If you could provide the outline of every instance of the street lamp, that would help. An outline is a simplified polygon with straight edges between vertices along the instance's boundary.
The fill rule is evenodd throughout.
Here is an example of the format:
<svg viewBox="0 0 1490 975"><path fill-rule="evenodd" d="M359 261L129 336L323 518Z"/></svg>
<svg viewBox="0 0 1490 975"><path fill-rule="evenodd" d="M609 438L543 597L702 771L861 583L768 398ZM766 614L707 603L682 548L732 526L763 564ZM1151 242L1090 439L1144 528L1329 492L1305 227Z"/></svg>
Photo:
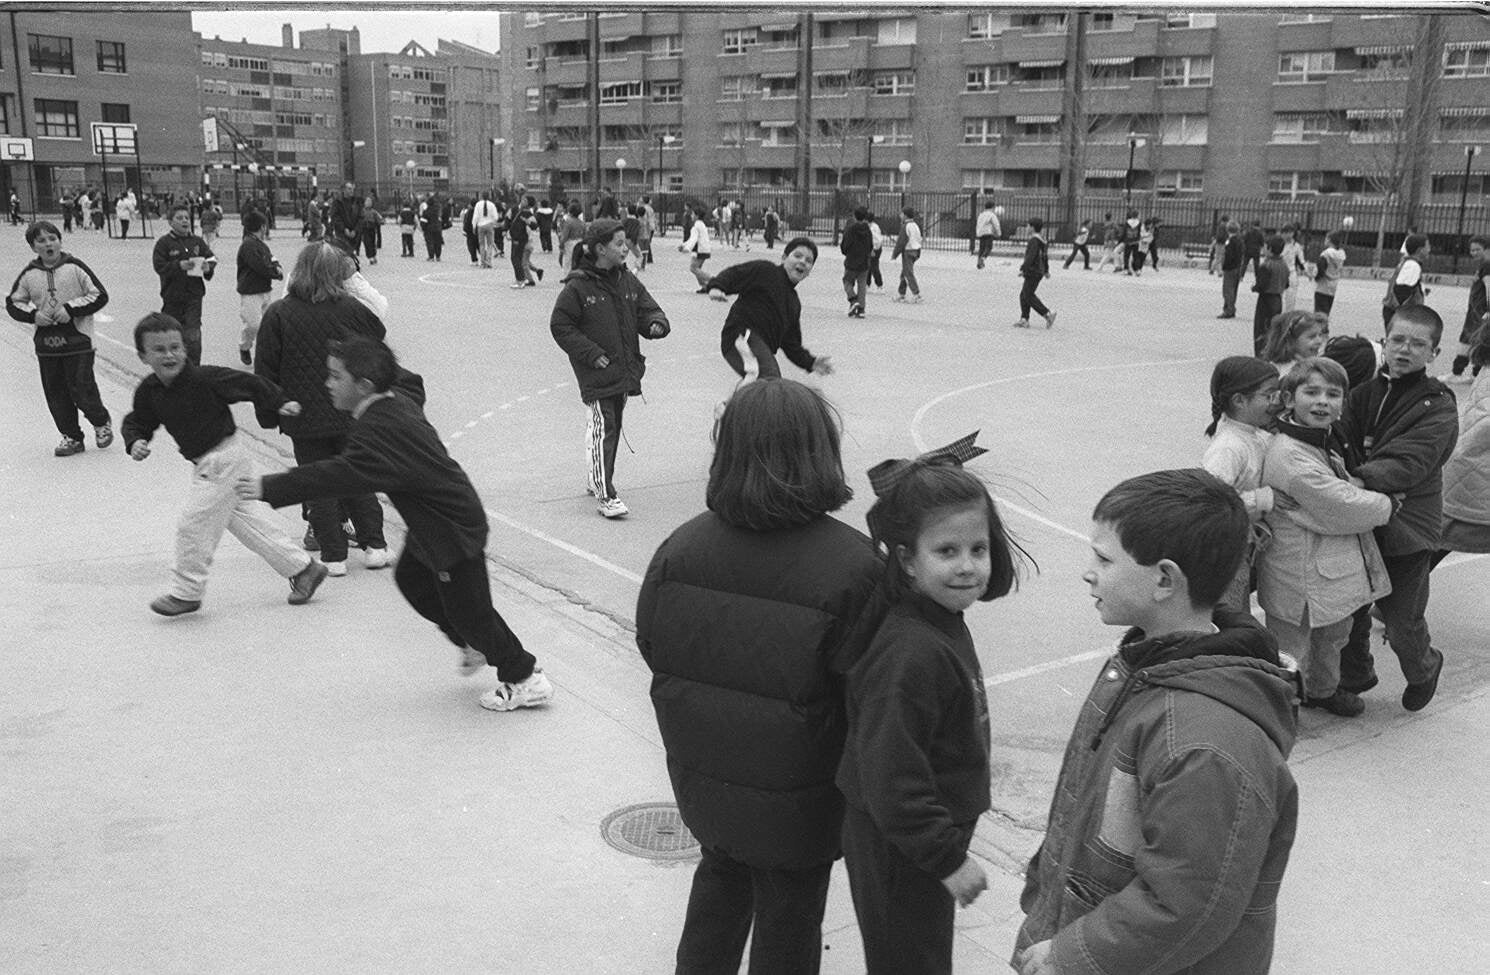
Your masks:
<svg viewBox="0 0 1490 975"><path fill-rule="evenodd" d="M413 159L409 159L405 162L404 166L408 180L409 187L408 191L411 202L414 200L414 178L417 161Z"/></svg>
<svg viewBox="0 0 1490 975"><path fill-rule="evenodd" d="M351 143L352 152L348 169L348 180L355 183L356 150L363 148L367 145L366 140L353 140Z"/></svg>
<svg viewBox="0 0 1490 975"><path fill-rule="evenodd" d="M615 161L615 166L617 170L617 192L618 196L624 184L624 172L628 162L623 158L617 158Z"/></svg>
<svg viewBox="0 0 1490 975"><path fill-rule="evenodd" d="M1461 189L1456 236L1457 245L1454 253L1452 270L1456 274L1458 270L1460 254L1467 246L1464 240L1464 224L1468 185L1471 173L1472 159L1479 153L1480 149L1477 145L1465 146L1466 164Z"/></svg>
<svg viewBox="0 0 1490 975"><path fill-rule="evenodd" d="M1131 206L1132 177L1136 148L1146 145L1146 139L1137 136L1130 132L1129 141L1130 150L1128 164L1125 174L1125 205Z"/></svg>
<svg viewBox="0 0 1490 975"><path fill-rule="evenodd" d="M901 160L898 165L898 169L902 176L901 201L901 210L905 210L906 200L906 194L909 184L909 174L913 164L908 160Z"/></svg>
<svg viewBox="0 0 1490 975"><path fill-rule="evenodd" d="M505 138L500 137L496 137L491 139L489 150L489 169L490 171L489 180L494 186L496 182L495 173L495 155L497 148L503 146L506 142Z"/></svg>
<svg viewBox="0 0 1490 975"><path fill-rule="evenodd" d="M663 179L662 175L663 157L663 149L665 145L669 145L678 140L676 136L669 134L663 134L658 136L657 170L657 191L660 195L663 190Z"/></svg>
<svg viewBox="0 0 1490 975"><path fill-rule="evenodd" d="M866 167L867 171L866 182L866 188L872 195L873 183L873 149L875 145L883 144L887 139L883 134L875 134L866 139Z"/></svg>
<svg viewBox="0 0 1490 975"><path fill-rule="evenodd" d="M245 143L234 141L234 205L241 211L242 207L240 177L239 162L239 155L240 151L246 151L248 147Z"/></svg>

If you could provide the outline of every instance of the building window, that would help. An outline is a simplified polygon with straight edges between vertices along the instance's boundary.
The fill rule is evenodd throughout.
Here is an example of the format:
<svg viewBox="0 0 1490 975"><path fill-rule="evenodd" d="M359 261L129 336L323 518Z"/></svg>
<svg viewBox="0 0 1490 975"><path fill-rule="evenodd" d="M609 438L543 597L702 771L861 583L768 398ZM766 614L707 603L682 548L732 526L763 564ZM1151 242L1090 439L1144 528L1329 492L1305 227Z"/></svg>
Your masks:
<svg viewBox="0 0 1490 975"><path fill-rule="evenodd" d="M650 83L651 102L662 104L676 104L682 102L682 81L664 81Z"/></svg>
<svg viewBox="0 0 1490 975"><path fill-rule="evenodd" d="M758 30L754 28L744 28L735 30L727 30L723 32L722 47L722 54L739 54L759 44Z"/></svg>
<svg viewBox="0 0 1490 975"><path fill-rule="evenodd" d="M878 21L877 43L883 45L916 44L916 18L891 18Z"/></svg>
<svg viewBox="0 0 1490 975"><path fill-rule="evenodd" d="M726 147L736 147L741 145L743 141L743 123L735 122L733 123L721 123L720 128L720 138L719 145Z"/></svg>
<svg viewBox="0 0 1490 975"><path fill-rule="evenodd" d="M1299 83L1322 82L1335 70L1335 56L1333 50L1320 52L1295 52L1279 55L1278 83Z"/></svg>
<svg viewBox="0 0 1490 975"><path fill-rule="evenodd" d="M528 12L524 14L524 28L536 28L542 25L543 14L539 12Z"/></svg>
<svg viewBox="0 0 1490 975"><path fill-rule="evenodd" d="M642 81L628 81L602 85L600 89L600 105L622 105L631 99L642 98Z"/></svg>
<svg viewBox="0 0 1490 975"><path fill-rule="evenodd" d="M1299 196L1317 193L1322 181L1322 174L1316 171L1302 172L1270 172L1268 192L1270 197L1277 198L1295 199Z"/></svg>
<svg viewBox="0 0 1490 975"><path fill-rule="evenodd" d="M1280 25L1330 22L1331 14L1321 13L1286 13L1281 15L1279 21Z"/></svg>
<svg viewBox="0 0 1490 975"><path fill-rule="evenodd" d="M1089 74L1088 88L1123 88L1128 87L1133 77L1133 59L1118 59L1117 63L1100 63L1088 60Z"/></svg>
<svg viewBox="0 0 1490 975"><path fill-rule="evenodd" d="M813 97L837 97L846 96L849 89L853 87L851 73L845 70L814 74Z"/></svg>
<svg viewBox="0 0 1490 975"><path fill-rule="evenodd" d="M30 34L28 43L31 69L34 73L65 75L75 75L72 40L66 37Z"/></svg>
<svg viewBox="0 0 1490 975"><path fill-rule="evenodd" d="M874 73L871 78L872 95L909 95L914 93L915 85L915 71L879 71Z"/></svg>
<svg viewBox="0 0 1490 975"><path fill-rule="evenodd" d="M1296 144L1315 143L1325 136L1342 131L1342 127L1335 124L1335 116L1326 112L1318 113L1275 113L1274 118L1274 128L1271 139L1272 143Z"/></svg>
<svg viewBox="0 0 1490 975"><path fill-rule="evenodd" d="M912 123L910 119L882 119L875 122L871 135L881 137L881 145L898 145L907 146L912 144Z"/></svg>
<svg viewBox="0 0 1490 975"><path fill-rule="evenodd" d="M101 121L105 123L120 124L130 124L130 105L122 103L101 103Z"/></svg>
<svg viewBox="0 0 1490 975"><path fill-rule="evenodd" d="M81 138L78 108L78 102L40 98L35 100L35 113L38 135L45 138Z"/></svg>
<svg viewBox="0 0 1490 975"><path fill-rule="evenodd" d="M1010 26L1010 17L1007 13L984 12L968 14L967 39L989 39L998 36Z"/></svg>
<svg viewBox="0 0 1490 975"><path fill-rule="evenodd" d="M530 87L525 90L526 108L527 111L538 111L541 106L541 98L540 89L536 87Z"/></svg>
<svg viewBox="0 0 1490 975"><path fill-rule="evenodd" d="M227 56L226 61L226 67L254 71L269 72L269 64L267 59L236 56Z"/></svg>
<svg viewBox="0 0 1490 975"><path fill-rule="evenodd" d="M656 35L651 40L651 47L650 56L655 59L677 58L682 56L683 52L682 36L678 34Z"/></svg>
<svg viewBox="0 0 1490 975"><path fill-rule="evenodd" d="M1443 78L1485 77L1490 74L1490 47L1470 47L1445 50L1443 58Z"/></svg>
<svg viewBox="0 0 1490 975"><path fill-rule="evenodd" d="M967 69L966 82L964 92L979 92L994 91L997 87L1007 84L1010 79L1010 67L1007 63L977 66Z"/></svg>
<svg viewBox="0 0 1490 975"><path fill-rule="evenodd" d="M526 47L525 56L525 67L528 69L537 69L540 59L540 47L535 45L530 45Z"/></svg>
<svg viewBox="0 0 1490 975"><path fill-rule="evenodd" d="M771 125L761 124L758 129L762 148L793 146L797 144L797 130L795 124L777 125Z"/></svg>
<svg viewBox="0 0 1490 975"><path fill-rule="evenodd" d="M963 190L976 190L980 192L987 192L992 189L1002 188L1004 184L1004 175L1002 170L974 169L961 170L961 180Z"/></svg>
<svg viewBox="0 0 1490 975"><path fill-rule="evenodd" d="M1027 29L1031 34L1052 33L1064 33L1067 28L1067 18L1065 13L1039 13L1014 15L1011 21L1012 26Z"/></svg>
<svg viewBox="0 0 1490 975"><path fill-rule="evenodd" d="M1161 86L1171 87L1210 86L1212 80L1213 62L1211 56L1187 56L1185 57L1166 57L1162 59L1161 70Z"/></svg>
<svg viewBox="0 0 1490 975"><path fill-rule="evenodd" d="M1208 137L1208 116L1196 114L1163 115L1160 120L1159 143L1165 145L1206 145Z"/></svg>
<svg viewBox="0 0 1490 975"><path fill-rule="evenodd" d="M1058 116L1018 116L1015 120L1015 141L1021 144L1049 144L1058 143L1060 138L1060 120Z"/></svg>
<svg viewBox="0 0 1490 975"><path fill-rule="evenodd" d="M1165 15L1164 27L1181 29L1188 28L1211 28L1216 26L1216 13L1172 13Z"/></svg>
<svg viewBox="0 0 1490 975"><path fill-rule="evenodd" d="M1158 193L1162 196L1185 195L1199 195L1203 193L1203 172L1198 170L1178 170L1162 172L1159 176L1156 187Z"/></svg>
<svg viewBox="0 0 1490 975"><path fill-rule="evenodd" d="M741 101L755 94L755 81L754 76L725 77L721 81L719 101Z"/></svg>
<svg viewBox="0 0 1490 975"><path fill-rule="evenodd" d="M1118 27L1115 13L1110 11L1104 12L1099 11L1091 13L1089 30L1096 32L1113 31Z"/></svg>
<svg viewBox="0 0 1490 975"><path fill-rule="evenodd" d="M97 70L102 73L127 73L124 42L97 41Z"/></svg>
<svg viewBox="0 0 1490 975"><path fill-rule="evenodd" d="M797 78L794 74L789 76L761 77L761 93L763 99L787 99L796 97L798 89Z"/></svg>
<svg viewBox="0 0 1490 975"><path fill-rule="evenodd" d="M1004 134L1003 119L993 117L964 119L963 145L989 145L998 143Z"/></svg>

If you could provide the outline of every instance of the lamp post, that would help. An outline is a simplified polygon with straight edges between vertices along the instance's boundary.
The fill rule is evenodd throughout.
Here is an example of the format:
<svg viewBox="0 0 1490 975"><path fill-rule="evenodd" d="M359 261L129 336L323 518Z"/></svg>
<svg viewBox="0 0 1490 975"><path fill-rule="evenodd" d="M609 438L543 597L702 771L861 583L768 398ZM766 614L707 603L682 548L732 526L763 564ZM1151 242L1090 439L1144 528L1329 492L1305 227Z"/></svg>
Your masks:
<svg viewBox="0 0 1490 975"><path fill-rule="evenodd" d="M903 211L906 205L906 195L909 184L909 176L912 166L911 161L902 159L898 165L898 169L902 176L902 182L900 199L901 209Z"/></svg>
<svg viewBox="0 0 1490 975"><path fill-rule="evenodd" d="M491 139L489 149L489 180L495 188L496 181L495 170L495 155L498 148L506 144L506 140L502 137L496 137Z"/></svg>
<svg viewBox="0 0 1490 975"><path fill-rule="evenodd" d="M356 150L363 148L367 145L366 140L353 140L351 144L352 151L347 179L355 184Z"/></svg>
<svg viewBox="0 0 1490 975"><path fill-rule="evenodd" d="M417 163L415 159L408 159L404 165L405 170L408 180L410 202L414 200L414 176Z"/></svg>
<svg viewBox="0 0 1490 975"><path fill-rule="evenodd" d="M663 149L665 145L669 145L678 140L677 137L670 134L663 134L658 136L657 164L657 191L660 196L663 190L663 179L662 175L663 157Z"/></svg>
<svg viewBox="0 0 1490 975"><path fill-rule="evenodd" d="M617 170L617 195L620 195L624 182L624 172L628 162L623 158L617 158L615 161L615 166Z"/></svg>
<svg viewBox="0 0 1490 975"><path fill-rule="evenodd" d="M1467 248L1464 238L1464 226L1467 197L1467 190L1470 177L1473 158L1480 150L1478 145L1465 146L1466 164L1461 188L1456 235L1456 245L1453 260L1452 271L1458 273L1460 253Z"/></svg>
<svg viewBox="0 0 1490 975"><path fill-rule="evenodd" d="M242 208L239 162L239 153L247 149L246 144L234 141L234 204L241 212Z"/></svg>
<svg viewBox="0 0 1490 975"><path fill-rule="evenodd" d="M1132 178L1136 148L1146 145L1146 140L1131 133L1128 140L1130 149L1128 164L1125 173L1125 205L1131 207Z"/></svg>
<svg viewBox="0 0 1490 975"><path fill-rule="evenodd" d="M871 200L870 210L872 210L873 174L873 146L885 143L886 137L880 133L866 137L866 188Z"/></svg>

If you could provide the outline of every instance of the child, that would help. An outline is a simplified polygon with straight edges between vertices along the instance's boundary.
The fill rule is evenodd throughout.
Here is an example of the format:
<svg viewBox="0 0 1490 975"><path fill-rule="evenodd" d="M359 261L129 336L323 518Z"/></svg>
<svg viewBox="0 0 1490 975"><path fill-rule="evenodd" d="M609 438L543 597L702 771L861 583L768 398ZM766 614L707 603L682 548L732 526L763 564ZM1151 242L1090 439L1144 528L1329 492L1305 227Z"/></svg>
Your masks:
<svg viewBox="0 0 1490 975"><path fill-rule="evenodd" d="M489 663L498 669L499 686L480 697L481 707L504 712L546 703L553 695L552 684L492 605L484 550L489 530L485 511L466 473L450 456L420 409L422 386L417 399L392 386L401 373L391 349L373 338L355 336L329 347L327 388L334 406L353 417L342 454L258 479L242 478L237 487L240 498L261 498L277 508L305 500L385 492L407 524L405 547L396 561L395 584L414 610L437 626L463 653L462 673L471 675Z"/></svg>
<svg viewBox="0 0 1490 975"><path fill-rule="evenodd" d="M1278 432L1267 448L1263 468L1263 482L1288 500L1267 514L1272 539L1260 558L1258 593L1268 627L1278 639L1280 647L1300 662L1304 686L1304 705L1345 717L1360 715L1365 707L1358 695L1338 687L1340 651L1350 632L1353 611L1391 592L1386 569L1371 530L1388 522L1401 500L1350 484L1343 460L1344 445L1330 428L1341 415L1348 380L1344 368L1330 359L1315 357L1300 360L1282 381L1285 414L1278 419Z"/></svg>
<svg viewBox="0 0 1490 975"><path fill-rule="evenodd" d="M161 281L162 313L178 322L189 361L194 365L200 365L202 351L201 316L205 285L213 277L217 260L209 246L199 237L192 234L190 207L184 204L177 204L171 208L169 215L170 231L157 240L153 252L153 266Z"/></svg>
<svg viewBox="0 0 1490 975"><path fill-rule="evenodd" d="M1329 337L1327 317L1321 313L1292 310L1273 316L1260 357L1276 366L1280 378L1288 373L1295 362L1321 355Z"/></svg>
<svg viewBox="0 0 1490 975"><path fill-rule="evenodd" d="M1296 830L1299 795L1286 761L1296 736L1296 678L1280 667L1275 640L1248 614L1215 605L1244 556L1249 533L1247 512L1234 489L1202 470L1173 470L1134 477L1108 491L1093 511L1092 563L1084 575L1103 623L1130 628L1098 674L1067 745L1043 843L1029 864L1021 905L1027 916L1017 938L1013 966L1023 975L1075 972L1221 972L1260 975L1268 970L1276 928L1276 900Z"/></svg>
<svg viewBox="0 0 1490 975"><path fill-rule="evenodd" d="M1306 269L1304 257L1305 253L1304 245L1298 238L1300 227L1296 224L1285 224L1280 229L1280 233L1285 243L1280 257L1289 272L1289 279L1287 287L1283 294L1283 311L1293 311L1296 307L1299 284Z"/></svg>
<svg viewBox="0 0 1490 975"><path fill-rule="evenodd" d="M1465 370L1470 364L1472 352L1485 334L1486 314L1490 309L1487 305L1486 277L1490 274L1490 263L1487 259L1487 251L1490 247L1490 238L1477 236L1470 239L1469 245L1472 279L1466 313L1459 337L1459 344L1451 368L1453 378L1449 381L1462 382L1478 377L1481 366L1475 363L1471 376L1466 377Z"/></svg>
<svg viewBox="0 0 1490 975"><path fill-rule="evenodd" d="M699 211L690 211L691 227L688 237L678 248L679 252L692 252L689 270L699 285L697 293L708 294L711 275L703 270L704 264L711 258L711 246L708 228Z"/></svg>
<svg viewBox="0 0 1490 975"><path fill-rule="evenodd" d="M1344 235L1340 230L1330 231L1326 237L1327 245L1320 253L1316 263L1315 286L1313 301L1314 311L1322 313L1328 316L1332 308L1345 261L1347 256L1343 246Z"/></svg>
<svg viewBox="0 0 1490 975"><path fill-rule="evenodd" d="M222 216L222 210L214 203L209 203L201 208L199 219L202 239L209 248L215 243L219 232Z"/></svg>
<svg viewBox="0 0 1490 975"><path fill-rule="evenodd" d="M983 677L962 611L1008 593L1017 582L1015 551L986 487L960 463L985 452L968 438L914 460L885 461L868 472L877 497L868 515L871 536L886 558L886 589L892 605L864 655L847 675L848 732L837 782L846 802L843 835L845 864L869 973L951 972L955 907L970 905L987 885L984 869L967 853L979 816L990 807L990 726Z"/></svg>
<svg viewBox="0 0 1490 975"><path fill-rule="evenodd" d="M1423 271L1422 262L1431 254L1431 245L1427 236L1419 233L1411 233L1404 239L1402 259L1391 277L1382 305L1383 325L1389 328L1398 307L1423 304L1427 294L1422 278Z"/></svg>
<svg viewBox="0 0 1490 975"><path fill-rule="evenodd" d="M1288 269L1281 259L1284 243L1282 236L1274 235L1267 240L1266 248L1268 255L1257 269L1255 282L1252 291L1258 295L1254 316L1254 354L1260 354L1265 340L1268 328L1274 317L1282 311L1282 294L1287 288L1290 277Z"/></svg>
<svg viewBox="0 0 1490 975"><path fill-rule="evenodd" d="M237 291L240 297L240 319L242 323L240 338L240 360L244 366L252 366L252 352L264 311L272 301L273 281L283 279L282 268L263 240L266 221L262 213L255 210L244 215L242 221L244 237L236 256L237 274Z"/></svg>
<svg viewBox="0 0 1490 975"><path fill-rule="evenodd" d="M1154 238L1154 232L1151 218L1141 221L1138 237L1138 246L1134 256L1134 269L1135 275L1141 275L1147 260L1151 255L1151 251Z"/></svg>
<svg viewBox="0 0 1490 975"><path fill-rule="evenodd" d="M85 446L78 416L80 411L94 428L96 447L107 448L114 439L110 416L103 404L95 378L92 315L106 305L110 297L90 267L61 249L61 235L53 223L40 220L27 227L25 238L37 257L22 269L6 298L7 311L14 320L35 325L34 346L40 369L42 387L48 408L62 439L54 450L54 456L65 457L84 452Z"/></svg>
<svg viewBox="0 0 1490 975"><path fill-rule="evenodd" d="M382 247L382 226L385 221L383 214L377 209L375 197L368 195L364 200L358 224L361 244L370 265L377 265L377 251Z"/></svg>
<svg viewBox="0 0 1490 975"><path fill-rule="evenodd" d="M411 258L415 256L414 241L416 222L416 212L413 198L405 198L399 206L398 217L401 239L401 257L407 257Z"/></svg>
<svg viewBox="0 0 1490 975"><path fill-rule="evenodd" d="M745 377L746 371L736 340L744 336L759 365L759 375L763 378L778 378L782 374L775 356L778 350L801 369L822 375L832 374L833 366L829 356L813 356L803 345L801 329L801 301L795 289L811 274L818 255L817 245L805 237L797 237L785 243L780 264L766 260L750 261L728 266L715 277L707 278L705 290L713 300L725 301L730 293L740 296L729 311L721 333L721 354L738 376Z"/></svg>
<svg viewBox="0 0 1490 975"><path fill-rule="evenodd" d="M1088 242L1090 236L1092 221L1088 219L1082 222L1074 238L1071 252L1064 263L1063 269L1069 269L1078 253L1081 254L1084 264L1084 270L1091 270Z"/></svg>
<svg viewBox="0 0 1490 975"><path fill-rule="evenodd" d="M183 456L195 466L185 509L177 526L176 555L171 592L152 601L149 608L163 616L177 616L199 610L212 557L225 529L291 581L291 605L307 603L328 574L326 569L294 544L284 525L267 505L235 496L234 483L250 474L253 466L246 448L238 441L230 403L252 400L256 408L290 416L299 415L300 404L285 399L277 386L257 376L227 367L200 366L187 359L180 323L161 312L146 315L133 329L137 354L152 371L135 390L132 410L123 420L122 433L129 456L141 462L151 454L150 439L162 424L175 439Z"/></svg>
<svg viewBox="0 0 1490 975"><path fill-rule="evenodd" d="M1221 604L1249 612L1252 566L1259 540L1257 529L1264 515L1273 508L1273 490L1261 484L1263 456L1271 436L1267 429L1273 422L1279 387L1279 378L1275 370L1262 360L1251 357L1233 356L1221 360L1214 368L1210 384L1212 422L1204 432L1212 439L1205 449L1201 462L1202 468L1233 487L1242 499L1253 528L1247 556L1221 597Z"/></svg>
<svg viewBox="0 0 1490 975"><path fill-rule="evenodd" d="M1027 241L1025 255L1019 271L1024 283L1019 297L1021 318L1014 323L1014 327L1029 328L1029 311L1034 310L1045 319L1047 329L1053 326L1057 313L1052 311L1038 298L1036 291L1041 281L1050 277L1048 247L1042 235L1043 221L1038 216L1029 219L1031 234Z"/></svg>
<svg viewBox="0 0 1490 975"><path fill-rule="evenodd" d="M901 212L902 220L901 229L892 252L891 261L899 258L902 262L897 294L892 300L899 302L907 301L907 288L910 292L910 302L920 303L922 298L915 272L915 264L921 255L923 239L916 212L913 207L904 207Z"/></svg>

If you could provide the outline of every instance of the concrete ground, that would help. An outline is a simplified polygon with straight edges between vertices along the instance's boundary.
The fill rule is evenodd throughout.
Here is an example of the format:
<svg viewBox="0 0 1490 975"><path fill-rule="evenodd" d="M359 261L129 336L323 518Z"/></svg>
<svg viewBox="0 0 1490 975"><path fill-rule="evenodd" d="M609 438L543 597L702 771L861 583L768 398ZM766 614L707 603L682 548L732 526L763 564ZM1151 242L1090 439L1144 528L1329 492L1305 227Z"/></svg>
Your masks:
<svg viewBox="0 0 1490 975"><path fill-rule="evenodd" d="M642 275L675 326L671 338L651 345L645 401L631 401L617 482L634 515L621 523L600 520L580 487L583 415L568 366L546 331L558 269L539 288L511 292L509 271L471 268L458 233L449 233L444 262L400 259L394 245L366 275L390 298L389 340L430 387L429 415L478 486L492 519L493 597L559 688L551 708L500 715L475 706L493 677L459 678L453 649L400 602L388 575L353 565L305 607L285 606L286 585L232 539L223 540L202 612L166 621L145 607L164 588L187 467L165 437L147 463L128 462L119 446L58 460L26 328L0 323L0 510L9 557L0 569L0 750L5 768L0 846L0 972L385 972L621 973L669 971L692 870L619 853L601 838L601 820L623 806L672 799L630 624L638 581L657 542L702 507L711 408L733 385L716 349L725 307L695 294L674 236L657 241L658 264ZM873 292L865 321L845 318L836 250L829 247L802 290L806 343L840 367L819 383L845 418L845 462L859 495L839 516L862 527L869 465L979 430L992 452L977 463L1038 566L1016 595L969 611L994 713L995 806L975 838L993 886L958 922L959 971L1002 970L1018 924L1019 870L1038 840L1064 741L1099 656L1117 634L1099 625L1082 584L1090 506L1114 482L1135 472L1197 463L1211 363L1247 349L1250 321L1217 322L1219 280L1170 266L1138 279L1059 268L1041 294L1061 314L1054 330L1014 330L1017 263L1003 258L977 273L967 255L928 253L918 268L926 303L905 306ZM1448 661L1438 699L1415 716L1396 705L1402 682L1387 652L1365 716L1348 722L1305 711L1292 764L1302 792L1300 833L1282 895L1276 971L1318 974L1393 971L1480 972L1489 943L1490 867L1478 824L1487 796L1490 659L1484 603L1490 560L1454 556L1435 573L1430 622ZM158 305L147 240L114 241L79 233L66 244L99 273L113 297L99 325L100 387L118 422L142 368L129 345L132 322ZM206 302L206 361L236 362L231 236ZM829 898L824 972L862 971L853 913L840 871ZM1334 330L1378 335L1378 282L1342 284ZM286 463L288 443L240 411L266 471ZM17 229L0 236L0 267L20 268L29 255ZM1429 299L1457 328L1466 292L1440 286ZM300 241L280 231L270 245L288 265ZM763 255L753 252L717 251L716 264Z"/></svg>

